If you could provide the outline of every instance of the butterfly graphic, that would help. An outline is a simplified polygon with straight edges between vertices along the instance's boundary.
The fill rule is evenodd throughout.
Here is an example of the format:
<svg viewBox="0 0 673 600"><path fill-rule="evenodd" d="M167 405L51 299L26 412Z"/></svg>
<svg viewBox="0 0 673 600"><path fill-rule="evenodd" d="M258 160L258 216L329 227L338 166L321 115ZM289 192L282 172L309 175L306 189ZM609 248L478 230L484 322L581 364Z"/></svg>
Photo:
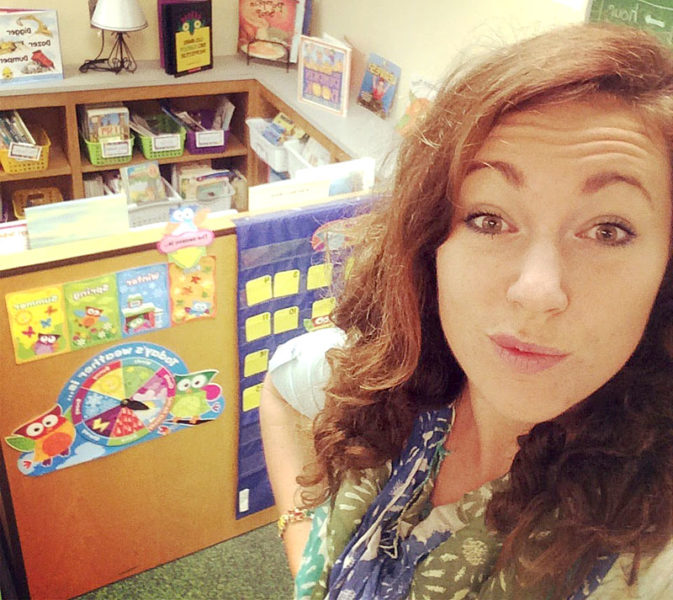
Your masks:
<svg viewBox="0 0 673 600"><path fill-rule="evenodd" d="M52 322L52 320L50 316L49 318L41 320L41 325L43 328L47 328L51 326Z"/></svg>
<svg viewBox="0 0 673 600"><path fill-rule="evenodd" d="M57 311L58 310L51 305L50 305L45 309L45 313L47 313L47 315L50 315Z"/></svg>
<svg viewBox="0 0 673 600"><path fill-rule="evenodd" d="M26 330L22 331L22 334L25 335L30 338L36 333L33 329L32 326L29 326Z"/></svg>

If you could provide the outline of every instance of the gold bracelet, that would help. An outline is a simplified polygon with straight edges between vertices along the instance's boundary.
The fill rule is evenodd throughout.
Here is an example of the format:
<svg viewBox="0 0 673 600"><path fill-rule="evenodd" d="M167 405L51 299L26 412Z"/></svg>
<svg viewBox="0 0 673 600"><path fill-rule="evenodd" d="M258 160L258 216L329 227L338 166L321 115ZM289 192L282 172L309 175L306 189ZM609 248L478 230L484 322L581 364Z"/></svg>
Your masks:
<svg viewBox="0 0 673 600"><path fill-rule="evenodd" d="M291 523L309 519L311 519L314 513L312 509L294 507L281 515L277 521L278 531L278 535L282 540L287 526Z"/></svg>

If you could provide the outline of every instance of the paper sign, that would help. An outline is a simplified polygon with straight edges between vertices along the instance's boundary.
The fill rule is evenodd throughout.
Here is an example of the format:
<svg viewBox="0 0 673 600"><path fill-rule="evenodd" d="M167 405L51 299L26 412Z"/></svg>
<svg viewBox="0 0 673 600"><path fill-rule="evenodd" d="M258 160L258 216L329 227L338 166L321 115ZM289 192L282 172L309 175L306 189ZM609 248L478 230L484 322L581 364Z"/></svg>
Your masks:
<svg viewBox="0 0 673 600"><path fill-rule="evenodd" d="M215 256L203 256L198 262L194 270L184 271L176 264L169 263L170 294L172 323L176 325L182 323L198 319L214 317L216 313Z"/></svg>
<svg viewBox="0 0 673 600"><path fill-rule="evenodd" d="M267 312L246 319L245 324L246 341L248 342L271 335L271 314Z"/></svg>
<svg viewBox="0 0 673 600"><path fill-rule="evenodd" d="M247 281L245 284L246 296L248 307L268 300L272 298L272 279L270 274Z"/></svg>
<svg viewBox="0 0 673 600"><path fill-rule="evenodd" d="M170 326L168 281L168 270L166 262L127 270L117 273L117 283L122 320L122 332L125 337L168 327Z"/></svg>
<svg viewBox="0 0 673 600"><path fill-rule="evenodd" d="M295 306L279 310L274 313L274 334L277 334L297 329L299 325L299 311L298 307Z"/></svg>
<svg viewBox="0 0 673 600"><path fill-rule="evenodd" d="M243 402L243 411L246 412L258 408L260 404L261 398L261 393L263 385L261 383L247 388L243 390L242 398Z"/></svg>
<svg viewBox="0 0 673 600"><path fill-rule="evenodd" d="M199 131L195 133L196 148L219 146L224 145L224 130L209 130L205 131Z"/></svg>
<svg viewBox="0 0 673 600"><path fill-rule="evenodd" d="M314 265L308 268L307 287L308 290L316 289L329 286L332 282L332 263L323 263L325 264Z"/></svg>
<svg viewBox="0 0 673 600"><path fill-rule="evenodd" d="M42 147L38 145L12 142L10 143L8 155L12 158L19 160L34 161L38 161L41 156Z"/></svg>
<svg viewBox="0 0 673 600"><path fill-rule="evenodd" d="M300 276L300 271L296 269L292 270L276 272L273 279L273 296L276 298L298 294L299 290Z"/></svg>
<svg viewBox="0 0 673 600"><path fill-rule="evenodd" d="M335 307L335 298L324 298L313 303L312 308L312 318L329 315Z"/></svg>
<svg viewBox="0 0 673 600"><path fill-rule="evenodd" d="M268 348L263 350L246 355L244 362L244 377L248 377L255 374L268 370L268 364L269 352Z"/></svg>
<svg viewBox="0 0 673 600"><path fill-rule="evenodd" d="M126 156L132 155L131 140L121 140L117 141L101 142L101 154L103 158L112 158Z"/></svg>
<svg viewBox="0 0 673 600"><path fill-rule="evenodd" d="M177 150L181 148L182 143L180 134L161 134L163 135L151 136L151 146L153 152Z"/></svg>

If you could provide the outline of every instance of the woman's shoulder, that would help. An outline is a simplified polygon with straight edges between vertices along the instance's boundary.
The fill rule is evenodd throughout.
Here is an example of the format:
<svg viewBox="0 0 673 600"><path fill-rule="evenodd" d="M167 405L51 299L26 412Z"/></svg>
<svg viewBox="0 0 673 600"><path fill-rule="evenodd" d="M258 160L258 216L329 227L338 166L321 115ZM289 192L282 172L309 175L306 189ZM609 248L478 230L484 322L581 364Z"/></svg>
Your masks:
<svg viewBox="0 0 673 600"><path fill-rule="evenodd" d="M611 600L617 598L628 600L670 600L673 596L673 539L655 556L643 558L639 569L636 583L629 587L627 583L632 563L632 555L627 554L619 556L599 587L590 597L590 600Z"/></svg>
<svg viewBox="0 0 673 600"><path fill-rule="evenodd" d="M269 373L274 385L283 398L294 408L304 415L312 418L325 405L324 389L331 373L325 355L330 348L344 344L345 334L341 329L331 327L312 331L293 338L278 347L269 362Z"/></svg>

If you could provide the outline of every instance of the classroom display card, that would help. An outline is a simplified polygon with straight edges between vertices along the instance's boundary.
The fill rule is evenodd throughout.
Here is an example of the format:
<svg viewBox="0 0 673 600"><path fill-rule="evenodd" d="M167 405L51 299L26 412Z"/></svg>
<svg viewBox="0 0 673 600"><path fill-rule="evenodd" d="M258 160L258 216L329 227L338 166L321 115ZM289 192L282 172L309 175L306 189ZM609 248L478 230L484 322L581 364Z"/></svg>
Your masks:
<svg viewBox="0 0 673 600"><path fill-rule="evenodd" d="M0 84L6 84L58 80L63 78L63 68L60 49L58 23L56 10L21 10L0 8Z"/></svg>

